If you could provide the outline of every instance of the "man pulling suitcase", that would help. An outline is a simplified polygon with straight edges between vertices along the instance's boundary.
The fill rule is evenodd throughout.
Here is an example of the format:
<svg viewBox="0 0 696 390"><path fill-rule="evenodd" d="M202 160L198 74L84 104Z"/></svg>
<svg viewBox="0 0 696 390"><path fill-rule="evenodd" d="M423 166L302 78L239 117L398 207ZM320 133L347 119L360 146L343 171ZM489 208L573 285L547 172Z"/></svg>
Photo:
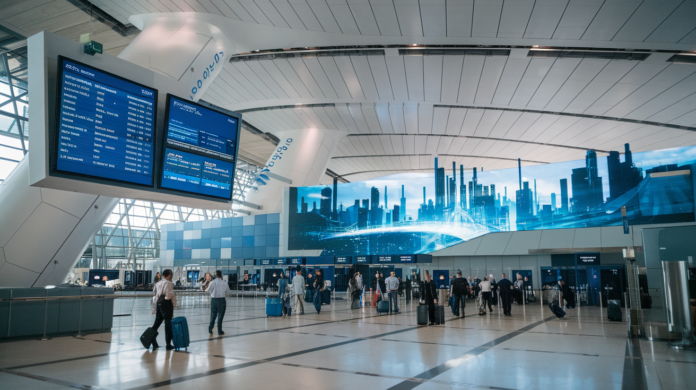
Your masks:
<svg viewBox="0 0 696 390"><path fill-rule="evenodd" d="M171 350L175 348L172 344L172 328L171 323L173 316L174 307L176 304L176 296L174 292L172 280L173 274L170 269L165 269L162 274L163 278L155 285L153 290L154 294L153 301L155 307L153 311L156 315L155 321L152 327L147 329L141 338L144 345L146 344L142 339L150 335L153 350L159 348L156 338L159 326L164 322L165 326L166 349Z"/></svg>

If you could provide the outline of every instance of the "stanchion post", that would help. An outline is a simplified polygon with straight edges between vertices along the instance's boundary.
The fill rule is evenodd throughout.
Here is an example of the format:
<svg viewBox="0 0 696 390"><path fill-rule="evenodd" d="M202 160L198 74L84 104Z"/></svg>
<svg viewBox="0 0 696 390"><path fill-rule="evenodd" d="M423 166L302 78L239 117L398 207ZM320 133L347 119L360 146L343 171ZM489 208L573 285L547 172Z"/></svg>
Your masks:
<svg viewBox="0 0 696 390"><path fill-rule="evenodd" d="M78 326L78 330L77 337L82 337L81 326L82 317L82 313L83 299L81 295L79 299L80 300L79 309Z"/></svg>
<svg viewBox="0 0 696 390"><path fill-rule="evenodd" d="M44 319L43 336L41 340L46 341L44 340L48 340L47 335L47 311L48 299L46 299L45 302L45 310Z"/></svg>

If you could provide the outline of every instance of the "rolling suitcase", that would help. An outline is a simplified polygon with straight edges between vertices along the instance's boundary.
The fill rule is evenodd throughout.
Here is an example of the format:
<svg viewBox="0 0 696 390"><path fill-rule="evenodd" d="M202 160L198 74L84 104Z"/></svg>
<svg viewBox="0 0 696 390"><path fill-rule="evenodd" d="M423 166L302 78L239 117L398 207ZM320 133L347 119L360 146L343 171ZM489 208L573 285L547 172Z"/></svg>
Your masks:
<svg viewBox="0 0 696 390"><path fill-rule="evenodd" d="M620 322L622 321L622 317L621 304L620 300L608 300L607 312L608 318L611 321L616 321Z"/></svg>
<svg viewBox="0 0 696 390"><path fill-rule="evenodd" d="M267 316L282 316L283 305L282 300L278 298L266 298L265 307Z"/></svg>
<svg viewBox="0 0 696 390"><path fill-rule="evenodd" d="M157 332L150 327L145 330L145 332L141 335L140 340L143 346L147 349L149 349L156 339L158 332Z"/></svg>
<svg viewBox="0 0 696 390"><path fill-rule="evenodd" d="M434 325L439 325L444 324L445 320L445 313L444 306L440 305L436 305L438 306L435 306L435 320Z"/></svg>
<svg viewBox="0 0 696 390"><path fill-rule="evenodd" d="M173 344L176 350L180 350L182 348L187 349L190 341L188 328L187 321L185 317L176 317L171 320L172 332L173 340Z"/></svg>
<svg viewBox="0 0 696 390"><path fill-rule="evenodd" d="M566 312L562 309L560 307L557 302L557 301L553 300L555 301L550 302L548 306L551 311L560 319L562 319L566 318Z"/></svg>
<svg viewBox="0 0 696 390"><path fill-rule="evenodd" d="M331 303L331 291L328 289L324 289L326 290L321 291L321 303L324 304L330 305Z"/></svg>
<svg viewBox="0 0 696 390"><path fill-rule="evenodd" d="M417 325L427 325L428 321L428 309L427 305L424 304L420 304L417 308Z"/></svg>
<svg viewBox="0 0 696 390"><path fill-rule="evenodd" d="M388 314L390 309L389 301L384 300L380 300L377 305L377 312L380 314Z"/></svg>

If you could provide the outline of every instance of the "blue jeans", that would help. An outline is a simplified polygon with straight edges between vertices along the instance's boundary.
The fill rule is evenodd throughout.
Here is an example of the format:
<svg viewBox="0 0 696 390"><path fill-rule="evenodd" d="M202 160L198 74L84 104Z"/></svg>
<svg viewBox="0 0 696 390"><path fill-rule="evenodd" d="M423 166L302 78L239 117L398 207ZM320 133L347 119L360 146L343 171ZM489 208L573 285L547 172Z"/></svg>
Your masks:
<svg viewBox="0 0 696 390"><path fill-rule="evenodd" d="M397 300L398 302L398 293L397 291L393 291L388 293L389 302L390 306L390 312L399 312Z"/></svg>

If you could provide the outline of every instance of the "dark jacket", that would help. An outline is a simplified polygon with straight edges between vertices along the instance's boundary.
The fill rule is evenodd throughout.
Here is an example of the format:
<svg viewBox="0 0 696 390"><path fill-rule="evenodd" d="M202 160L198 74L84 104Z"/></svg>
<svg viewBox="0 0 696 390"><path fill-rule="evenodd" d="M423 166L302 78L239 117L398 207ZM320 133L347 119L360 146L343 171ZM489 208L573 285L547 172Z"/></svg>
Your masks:
<svg viewBox="0 0 696 390"><path fill-rule="evenodd" d="M455 278L453 279L452 280L452 294L460 296L469 294L469 281L463 278Z"/></svg>
<svg viewBox="0 0 696 390"><path fill-rule="evenodd" d="M422 299L430 306L434 306L434 300L436 300L438 296L435 282L432 280L429 282L424 280L421 284L421 289Z"/></svg>
<svg viewBox="0 0 696 390"><path fill-rule="evenodd" d="M501 295L506 294L511 294L513 290L513 285L511 281L505 278L504 278L499 281L498 282L498 287Z"/></svg>
<svg viewBox="0 0 696 390"><path fill-rule="evenodd" d="M314 288L317 290L321 290L324 286L324 279L323 274L318 274L320 275L315 276L314 284Z"/></svg>

